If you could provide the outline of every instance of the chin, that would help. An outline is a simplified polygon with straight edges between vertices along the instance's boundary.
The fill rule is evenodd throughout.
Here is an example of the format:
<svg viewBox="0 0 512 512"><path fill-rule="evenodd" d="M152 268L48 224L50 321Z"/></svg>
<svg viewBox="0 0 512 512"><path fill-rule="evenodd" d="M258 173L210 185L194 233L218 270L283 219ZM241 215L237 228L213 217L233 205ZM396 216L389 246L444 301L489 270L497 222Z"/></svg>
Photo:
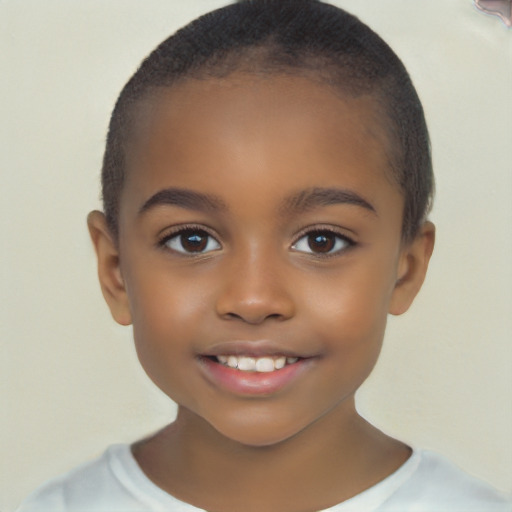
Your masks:
<svg viewBox="0 0 512 512"><path fill-rule="evenodd" d="M220 434L241 445L251 448L263 448L276 446L292 438L298 432L278 432L274 427L269 427L266 429L257 429L257 428L242 432L233 430L225 431L217 430Z"/></svg>
<svg viewBox="0 0 512 512"><path fill-rule="evenodd" d="M229 417L225 417L219 422L213 421L209 424L223 437L246 447L260 448L276 446L294 437L308 427L307 425L290 418L289 421L278 421L276 417L257 418L241 413L238 418Z"/></svg>

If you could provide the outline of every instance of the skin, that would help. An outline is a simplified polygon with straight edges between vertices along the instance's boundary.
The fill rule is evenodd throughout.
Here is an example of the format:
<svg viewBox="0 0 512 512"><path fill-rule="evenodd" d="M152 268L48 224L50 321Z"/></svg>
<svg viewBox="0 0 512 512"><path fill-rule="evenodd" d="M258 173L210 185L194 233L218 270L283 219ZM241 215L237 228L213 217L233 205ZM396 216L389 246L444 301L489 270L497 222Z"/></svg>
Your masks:
<svg viewBox="0 0 512 512"><path fill-rule="evenodd" d="M92 212L87 221L98 256L100 285L116 322L133 325L138 358L152 380L179 405L177 420L157 434L134 445L133 452L142 469L157 485L180 499L210 511L267 511L294 512L323 509L350 498L391 474L409 457L411 449L367 424L356 412L353 395L369 374L379 355L388 314L405 313L422 284L434 243L434 226L427 221L411 243L404 244L401 237L403 196L388 178L386 137L376 122L372 97L342 98L327 87L301 77L258 77L239 74L222 79L190 80L154 94L140 105L127 153L127 179L120 200L119 239L113 241L101 212ZM200 357L220 343L265 340L308 359L304 372L277 392L253 397L229 391L205 378ZM174 204L147 201L157 193L172 187L215 197L215 205L199 207L197 202ZM289 199L322 188L349 191L368 204L340 201L327 204L311 199L307 208ZM185 253L180 230L192 228L207 245ZM326 237L327 245L313 243L318 234Z"/></svg>

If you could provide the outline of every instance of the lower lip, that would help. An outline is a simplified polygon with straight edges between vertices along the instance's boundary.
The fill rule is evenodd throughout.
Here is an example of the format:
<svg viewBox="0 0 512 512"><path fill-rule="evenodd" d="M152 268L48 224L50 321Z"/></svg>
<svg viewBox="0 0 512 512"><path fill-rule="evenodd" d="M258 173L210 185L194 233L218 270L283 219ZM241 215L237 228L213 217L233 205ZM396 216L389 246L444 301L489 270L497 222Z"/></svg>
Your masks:
<svg viewBox="0 0 512 512"><path fill-rule="evenodd" d="M201 370L209 382L227 391L235 394L259 396L270 395L276 393L284 388L293 381L299 377L307 368L312 360L308 359L300 359L295 363L287 365L281 369L270 372L255 372L243 371L229 367L206 357L199 358Z"/></svg>

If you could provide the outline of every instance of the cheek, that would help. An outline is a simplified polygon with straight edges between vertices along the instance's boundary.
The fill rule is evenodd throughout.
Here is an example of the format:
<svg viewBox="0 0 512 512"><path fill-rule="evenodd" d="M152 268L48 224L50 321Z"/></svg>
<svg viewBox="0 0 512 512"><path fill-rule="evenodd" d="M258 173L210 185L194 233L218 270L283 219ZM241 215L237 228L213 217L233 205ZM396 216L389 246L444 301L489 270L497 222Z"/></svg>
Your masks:
<svg viewBox="0 0 512 512"><path fill-rule="evenodd" d="M176 329L185 328L202 316L208 308L208 292L211 288L210 284L203 279L191 279L179 272L172 272L168 269L155 267L132 275L129 281L129 295L133 318L134 330L140 326L152 331L156 334L161 333L167 335L176 332Z"/></svg>
<svg viewBox="0 0 512 512"><path fill-rule="evenodd" d="M317 301L313 295L309 308L313 308L312 304L316 302L315 332L323 341L325 370L323 385L326 391L332 388L332 375L336 376L335 393L342 393L341 399L355 392L366 379L371 372L376 363L381 350L387 321L387 311L381 295L370 286L364 290L360 288L358 292L354 292L353 288L340 285L336 293L320 296Z"/></svg>
<svg viewBox="0 0 512 512"><path fill-rule="evenodd" d="M387 320L388 305L392 290L389 267L383 262L374 261L372 265L363 265L355 264L345 271L329 276L325 276L322 286L316 288L309 296L304 309L310 313L310 324L314 323L316 332L324 341L326 357L325 362L338 377L340 389L349 389L353 391L365 380L375 365L381 349Z"/></svg>
<svg viewBox="0 0 512 512"><path fill-rule="evenodd" d="M172 378L179 370L181 358L189 358L195 354L195 350L199 341L198 326L208 313L208 298L205 293L205 287L192 280L176 277L168 277L169 273L153 267L152 271L140 273L129 280L130 305L132 310L134 341L139 359L149 376L158 384L161 379Z"/></svg>
<svg viewBox="0 0 512 512"><path fill-rule="evenodd" d="M310 289L305 303L304 310L309 311L317 326L326 336L331 335L345 341L347 344L359 342L370 341L376 336L381 339L386 321L389 302L392 290L389 270L384 272L377 262L373 267L366 265L356 265L341 272L323 276L320 285Z"/></svg>

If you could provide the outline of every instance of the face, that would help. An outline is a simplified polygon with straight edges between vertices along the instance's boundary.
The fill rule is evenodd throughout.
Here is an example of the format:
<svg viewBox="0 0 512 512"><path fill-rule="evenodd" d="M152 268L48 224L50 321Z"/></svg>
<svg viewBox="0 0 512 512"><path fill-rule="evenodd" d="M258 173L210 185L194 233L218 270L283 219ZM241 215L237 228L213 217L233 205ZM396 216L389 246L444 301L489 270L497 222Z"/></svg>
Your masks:
<svg viewBox="0 0 512 512"><path fill-rule="evenodd" d="M226 437L250 445L269 445L289 438L313 425L317 420L353 410L353 396L374 365L380 351L387 315L397 298L397 285L407 262L401 242L403 197L387 177L386 145L375 120L371 98L342 99L326 87L300 77L259 78L236 75L227 78L185 82L156 94L140 107L127 154L127 180L121 197L119 231L120 285L126 301L121 322L133 324L136 347L141 363L152 380L197 421L205 421Z"/></svg>

